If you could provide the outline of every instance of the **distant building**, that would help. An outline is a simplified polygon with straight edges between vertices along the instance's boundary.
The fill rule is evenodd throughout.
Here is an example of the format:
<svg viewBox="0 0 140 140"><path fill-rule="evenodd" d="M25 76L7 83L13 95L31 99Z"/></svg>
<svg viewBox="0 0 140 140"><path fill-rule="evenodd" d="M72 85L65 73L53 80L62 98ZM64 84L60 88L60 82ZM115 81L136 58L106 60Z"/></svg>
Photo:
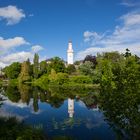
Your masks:
<svg viewBox="0 0 140 140"><path fill-rule="evenodd" d="M69 97L68 102L68 109L69 117L72 118L74 113L74 99L70 99Z"/></svg>
<svg viewBox="0 0 140 140"><path fill-rule="evenodd" d="M48 58L50 59L46 59L46 63L48 64L51 63L52 59L53 58Z"/></svg>
<svg viewBox="0 0 140 140"><path fill-rule="evenodd" d="M72 41L69 41L68 45L67 54L67 63L69 64L73 64L74 62L74 58L73 60L74 54L74 52L72 46Z"/></svg>

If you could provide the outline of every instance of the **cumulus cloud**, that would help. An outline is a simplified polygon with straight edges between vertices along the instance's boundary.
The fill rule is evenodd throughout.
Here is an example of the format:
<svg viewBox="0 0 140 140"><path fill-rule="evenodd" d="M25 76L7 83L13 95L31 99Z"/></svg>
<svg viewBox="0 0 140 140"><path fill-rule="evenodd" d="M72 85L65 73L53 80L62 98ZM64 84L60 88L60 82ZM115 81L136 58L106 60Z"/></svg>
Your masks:
<svg viewBox="0 0 140 140"><path fill-rule="evenodd" d="M1 7L0 10L0 19L3 19L7 21L7 25L13 25L19 23L21 19L26 17L26 16L23 11L22 9L19 9L15 6L10 5L6 7Z"/></svg>
<svg viewBox="0 0 140 140"><path fill-rule="evenodd" d="M0 57L0 63L2 63L4 65L8 65L14 62L22 62L28 59L28 58L32 59L33 58L33 54L30 52L20 51L22 52L12 53L11 54L4 56ZM2 65L1 66L2 68Z"/></svg>
<svg viewBox="0 0 140 140"><path fill-rule="evenodd" d="M30 46L32 45L28 42L22 37L17 37L6 39L5 39L2 37L0 37L0 67L2 67L2 68L14 62L22 62L28 59L28 57L31 61L33 59L34 53L36 53L44 49L42 46L38 45ZM28 48L25 52L25 48L21 47L20 46L24 45L28 45L29 50ZM17 49L12 49L14 48L18 48L19 50L18 52Z"/></svg>
<svg viewBox="0 0 140 140"><path fill-rule="evenodd" d="M96 42L100 40L104 37L104 34L100 35L95 32L85 31L84 34L84 40L85 42L89 42L90 40L94 39L95 43Z"/></svg>
<svg viewBox="0 0 140 140"><path fill-rule="evenodd" d="M127 7L135 7L140 6L140 4L139 0L122 0L122 2L120 4Z"/></svg>
<svg viewBox="0 0 140 140"><path fill-rule="evenodd" d="M32 46L31 50L32 48L32 52L36 53L44 49L43 48L43 47L39 45L36 45Z"/></svg>
<svg viewBox="0 0 140 140"><path fill-rule="evenodd" d="M6 64L2 62L0 62L0 69L2 67L3 69L6 65Z"/></svg>
<svg viewBox="0 0 140 140"><path fill-rule="evenodd" d="M121 25L116 26L113 32L109 34L103 33L104 34L99 34L96 32L88 31L84 32L84 40L86 44L87 42L89 46L90 47L85 50L78 52L76 56L76 59L83 59L86 55L91 54L96 55L96 53L106 52L113 51L125 52L126 47L127 48L131 50L131 52L140 56L140 17L140 12L133 12L129 13L120 17L119 20L121 21Z"/></svg>
<svg viewBox="0 0 140 140"><path fill-rule="evenodd" d="M12 48L23 45L29 45L29 41L28 43L23 37L17 37L6 39L5 39L1 37L0 38L0 51L6 50Z"/></svg>

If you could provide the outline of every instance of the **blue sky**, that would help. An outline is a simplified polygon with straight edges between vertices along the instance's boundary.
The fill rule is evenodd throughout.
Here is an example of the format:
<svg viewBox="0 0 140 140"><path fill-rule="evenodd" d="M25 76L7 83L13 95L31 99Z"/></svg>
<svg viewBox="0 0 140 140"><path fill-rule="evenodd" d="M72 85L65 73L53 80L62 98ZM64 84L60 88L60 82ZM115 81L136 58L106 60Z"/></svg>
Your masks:
<svg viewBox="0 0 140 140"><path fill-rule="evenodd" d="M21 62L27 59L28 57L32 60L35 52L39 53L40 57L40 60L56 56L58 56L66 60L66 52L69 39L73 41L73 48L75 52L75 60L83 59L87 54L91 54L96 55L97 52L101 53L107 51L115 51L124 52L127 47L135 54L140 55L140 0L73 0L0 0L0 67L5 67L3 66L8 65L14 61L19 61Z"/></svg>

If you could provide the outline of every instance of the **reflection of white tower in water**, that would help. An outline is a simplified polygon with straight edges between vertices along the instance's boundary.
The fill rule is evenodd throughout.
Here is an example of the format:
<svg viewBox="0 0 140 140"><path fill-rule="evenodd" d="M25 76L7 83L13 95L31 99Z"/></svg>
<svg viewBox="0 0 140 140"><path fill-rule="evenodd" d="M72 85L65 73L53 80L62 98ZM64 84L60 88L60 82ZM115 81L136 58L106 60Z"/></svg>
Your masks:
<svg viewBox="0 0 140 140"><path fill-rule="evenodd" d="M69 117L71 117L72 119L74 112L74 99L70 99L69 97L68 102L68 109Z"/></svg>

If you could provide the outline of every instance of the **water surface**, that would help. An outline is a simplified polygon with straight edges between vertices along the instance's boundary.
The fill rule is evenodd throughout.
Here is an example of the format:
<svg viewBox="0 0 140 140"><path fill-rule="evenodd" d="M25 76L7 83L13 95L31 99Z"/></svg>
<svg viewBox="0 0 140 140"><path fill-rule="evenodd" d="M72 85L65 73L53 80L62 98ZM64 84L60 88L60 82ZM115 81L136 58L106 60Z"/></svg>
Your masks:
<svg viewBox="0 0 140 140"><path fill-rule="evenodd" d="M3 104L0 109L0 116L8 117L9 116L16 116L20 120L24 121L25 123L33 126L42 128L45 133L48 137L61 136L66 136L71 137L78 140L86 140L97 139L102 140L106 139L111 140L115 139L115 135L113 131L106 121L102 111L99 108L97 99L95 95L97 92L92 89L83 89L73 92L73 95L69 90L58 88L52 88L47 90L43 90L36 87L32 87L27 85L23 85L19 87L13 86L6 87L1 90L1 94L4 98Z"/></svg>

